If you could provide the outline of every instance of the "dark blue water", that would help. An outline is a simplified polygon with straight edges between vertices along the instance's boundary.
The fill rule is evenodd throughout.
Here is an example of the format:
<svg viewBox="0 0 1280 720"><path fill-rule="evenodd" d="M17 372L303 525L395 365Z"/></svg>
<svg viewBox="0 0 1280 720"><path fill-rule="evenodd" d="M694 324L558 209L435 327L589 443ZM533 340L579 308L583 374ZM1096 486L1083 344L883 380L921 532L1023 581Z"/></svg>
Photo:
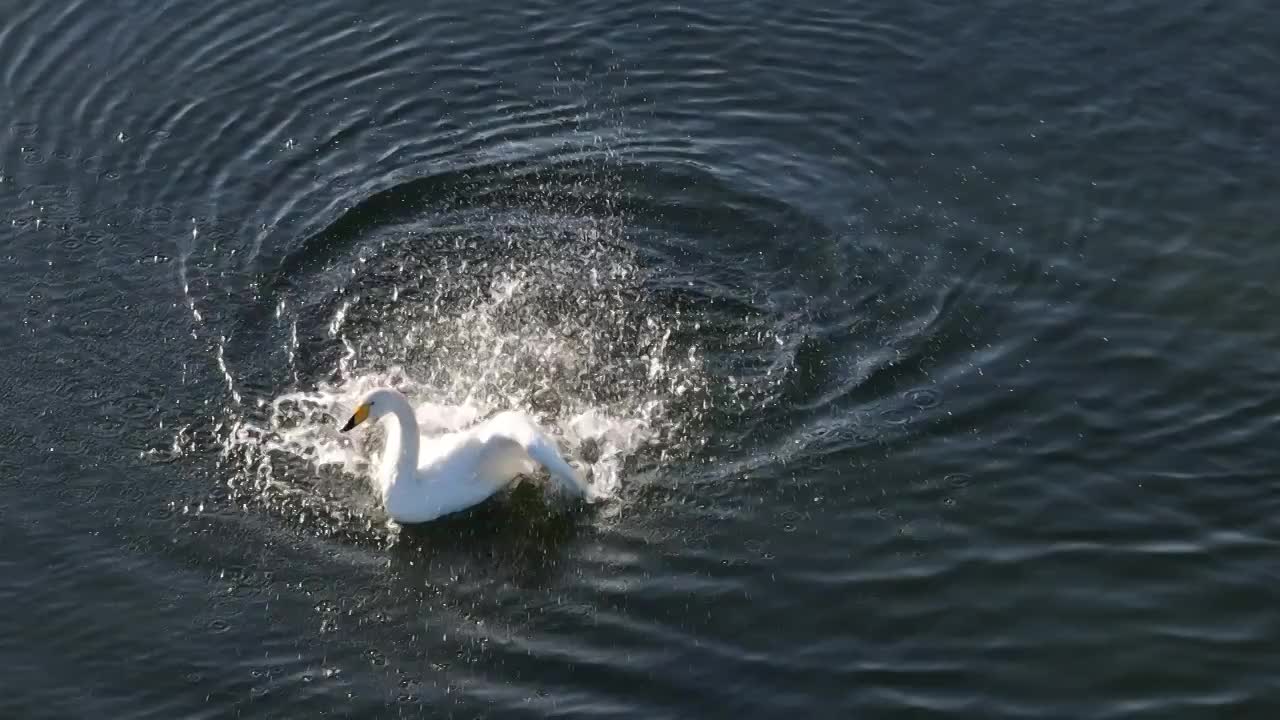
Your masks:
<svg viewBox="0 0 1280 720"><path fill-rule="evenodd" d="M80 2L0 3L0 717L351 717L1272 718L1280 707L1280 289L1280 83L1280 8L1271 3L754 2L632 3ZM609 492L606 501L564 511L519 491L425 529L389 525L366 481L369 446L337 439L331 417L365 385L394 382L419 402L533 412Z"/></svg>

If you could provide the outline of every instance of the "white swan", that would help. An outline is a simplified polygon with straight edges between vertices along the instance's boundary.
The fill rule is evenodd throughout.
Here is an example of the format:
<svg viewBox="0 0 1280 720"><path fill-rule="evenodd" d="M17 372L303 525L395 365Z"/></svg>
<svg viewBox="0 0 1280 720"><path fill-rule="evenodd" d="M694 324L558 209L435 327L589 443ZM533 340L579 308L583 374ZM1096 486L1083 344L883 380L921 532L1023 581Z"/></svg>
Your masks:
<svg viewBox="0 0 1280 720"><path fill-rule="evenodd" d="M370 419L388 418L393 421L388 429L385 447L375 475L385 508L393 520L403 524L422 523L472 507L506 487L517 475L532 473L538 464L545 468L563 491L578 497L588 495L591 488L561 456L552 442L527 415L513 411L503 412L467 430L420 439L418 421L406 397L394 389L383 388L367 393L341 431L346 432Z"/></svg>

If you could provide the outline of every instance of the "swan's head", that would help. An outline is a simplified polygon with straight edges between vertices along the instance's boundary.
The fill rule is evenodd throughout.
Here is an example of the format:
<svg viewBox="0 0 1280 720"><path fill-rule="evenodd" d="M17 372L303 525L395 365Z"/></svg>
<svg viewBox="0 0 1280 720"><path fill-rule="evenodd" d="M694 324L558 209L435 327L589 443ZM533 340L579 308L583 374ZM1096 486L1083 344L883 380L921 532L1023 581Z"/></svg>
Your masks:
<svg viewBox="0 0 1280 720"><path fill-rule="evenodd" d="M408 405L405 397L393 389L377 389L366 394L362 399L345 425L341 428L341 432L346 432L371 419L376 420L392 412L395 407Z"/></svg>

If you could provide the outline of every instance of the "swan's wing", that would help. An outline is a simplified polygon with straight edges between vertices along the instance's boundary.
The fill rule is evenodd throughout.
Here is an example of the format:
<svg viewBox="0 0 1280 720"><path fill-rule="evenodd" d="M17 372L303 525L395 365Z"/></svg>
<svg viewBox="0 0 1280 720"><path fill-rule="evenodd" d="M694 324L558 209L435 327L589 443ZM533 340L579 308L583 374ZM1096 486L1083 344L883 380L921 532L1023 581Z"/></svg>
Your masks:
<svg viewBox="0 0 1280 720"><path fill-rule="evenodd" d="M529 444L525 446L526 451L532 459L544 467L558 482L564 491L580 496L587 496L590 492L590 487L581 477L560 455L556 448L546 436L538 433Z"/></svg>
<svg viewBox="0 0 1280 720"><path fill-rule="evenodd" d="M487 422L490 438L500 441L504 440L518 444L527 456L547 470L561 488L565 491L578 496L588 496L592 487L562 457L553 442L525 415L514 412L503 412Z"/></svg>

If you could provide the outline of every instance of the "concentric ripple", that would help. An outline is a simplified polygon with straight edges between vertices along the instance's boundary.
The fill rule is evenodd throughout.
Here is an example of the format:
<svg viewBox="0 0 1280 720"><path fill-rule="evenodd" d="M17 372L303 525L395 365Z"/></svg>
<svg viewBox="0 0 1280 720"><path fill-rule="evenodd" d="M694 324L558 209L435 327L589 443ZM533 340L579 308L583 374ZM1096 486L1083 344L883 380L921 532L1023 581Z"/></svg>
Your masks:
<svg viewBox="0 0 1280 720"><path fill-rule="evenodd" d="M1276 619L1277 371L1275 205L1280 14L1275 4L834 2L354 2L350 1L5 2L0 21L0 343L0 662L8 676L0 716L915 717L1274 717ZM602 491L602 501L553 512L527 485L473 511L420 529L389 526L366 480L379 432L336 433L356 394L379 383L404 388L430 429L460 427L507 406L531 411Z"/></svg>
<svg viewBox="0 0 1280 720"><path fill-rule="evenodd" d="M789 364L776 318L751 308L750 299L690 280L674 295L671 270L654 255L677 239L636 218L633 193L607 163L578 161L523 171L517 166L477 170L409 183L377 194L346 212L263 275L257 308L218 350L231 398L222 455L236 466L230 484L235 494L280 506L336 532L375 527L379 512L364 483L380 444L379 434L349 436L336 431L360 394L381 384L400 388L418 408L425 433L457 430L504 408L530 411L555 436L569 460L583 469L599 496L625 502L660 463L669 479L677 463L695 460L710 425L756 407L783 381ZM737 310L715 317L714 305L736 301ZM772 354L778 357L753 375L751 366ZM749 344L765 351L748 353L734 356Z"/></svg>

